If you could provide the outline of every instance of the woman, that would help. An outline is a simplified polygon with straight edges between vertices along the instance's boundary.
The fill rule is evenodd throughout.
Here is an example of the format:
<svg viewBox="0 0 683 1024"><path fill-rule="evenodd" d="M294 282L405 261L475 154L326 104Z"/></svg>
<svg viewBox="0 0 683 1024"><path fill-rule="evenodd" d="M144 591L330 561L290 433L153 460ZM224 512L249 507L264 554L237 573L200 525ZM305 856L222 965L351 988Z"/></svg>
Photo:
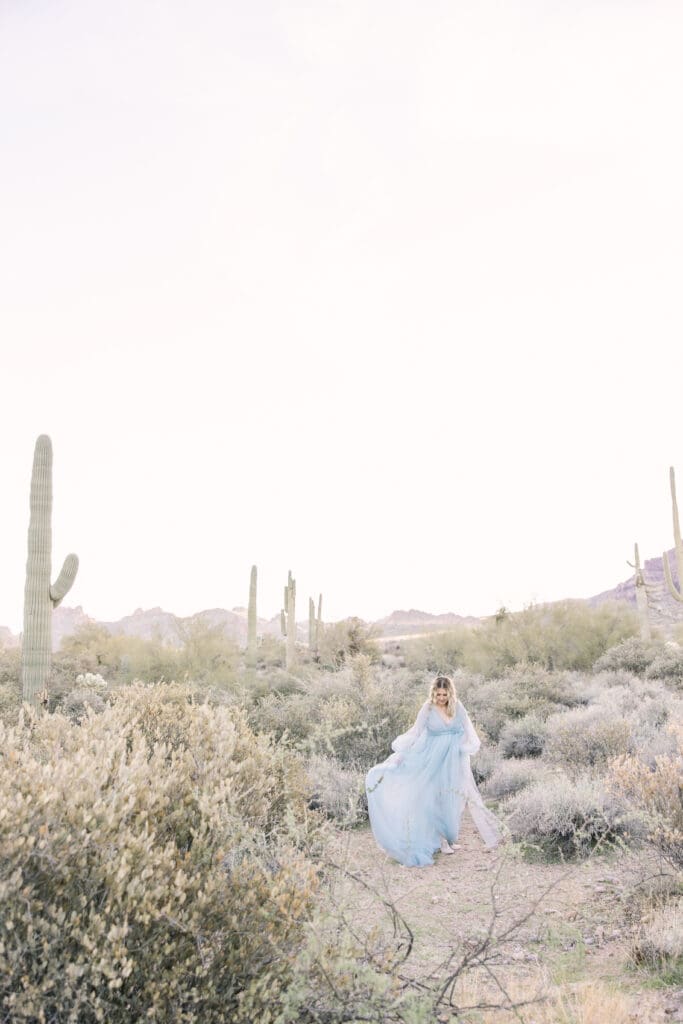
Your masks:
<svg viewBox="0 0 683 1024"><path fill-rule="evenodd" d="M434 852L454 853L452 845L458 838L462 813L467 802L474 821L487 847L493 848L500 842L500 829L496 818L485 806L475 784L470 765L470 756L480 748L480 741L461 702L457 700L455 688L451 678L439 674L432 684L429 698L422 707L412 728L392 742L393 755L369 770L366 780L370 821L376 841L383 850L406 866L432 865Z"/></svg>

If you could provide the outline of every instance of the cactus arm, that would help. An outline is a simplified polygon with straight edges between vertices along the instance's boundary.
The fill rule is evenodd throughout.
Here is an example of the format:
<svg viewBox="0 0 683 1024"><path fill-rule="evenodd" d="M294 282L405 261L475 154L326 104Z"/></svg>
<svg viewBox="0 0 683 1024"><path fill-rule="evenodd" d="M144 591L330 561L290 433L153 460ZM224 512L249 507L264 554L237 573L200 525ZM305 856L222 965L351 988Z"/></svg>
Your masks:
<svg viewBox="0 0 683 1024"><path fill-rule="evenodd" d="M51 585L49 593L53 608L58 607L61 602L73 585L79 566L78 556L72 553L66 556L66 558L59 574L55 582Z"/></svg>
<svg viewBox="0 0 683 1024"><path fill-rule="evenodd" d="M648 642L651 638L647 592L644 576L641 567L638 544L634 544L634 562L633 567L635 570L634 579L637 610L638 614L641 639Z"/></svg>
<svg viewBox="0 0 683 1024"><path fill-rule="evenodd" d="M679 581L679 587L683 590L683 543L681 537L681 533L677 501L676 496L675 476L674 467L670 467L670 485L672 501L674 540L675 544L676 558Z"/></svg>
<svg viewBox="0 0 683 1024"><path fill-rule="evenodd" d="M667 554L663 553L663 566L668 590L675 599L683 604L683 543L681 539L681 534L676 492L674 467L670 467L670 487L672 503L673 523L675 550L679 584L678 588L675 586Z"/></svg>
<svg viewBox="0 0 683 1024"><path fill-rule="evenodd" d="M296 624L295 609L296 583L289 569L287 583L284 587L284 608L281 612L281 629L286 638L286 666L288 670L292 668L296 659Z"/></svg>
<svg viewBox="0 0 683 1024"><path fill-rule="evenodd" d="M253 564L251 568L247 624L247 664L253 667L256 663L257 633L257 566Z"/></svg>
<svg viewBox="0 0 683 1024"><path fill-rule="evenodd" d="M673 579L667 553L663 551L662 559L667 586L672 596L679 602L683 603L683 595L676 588Z"/></svg>

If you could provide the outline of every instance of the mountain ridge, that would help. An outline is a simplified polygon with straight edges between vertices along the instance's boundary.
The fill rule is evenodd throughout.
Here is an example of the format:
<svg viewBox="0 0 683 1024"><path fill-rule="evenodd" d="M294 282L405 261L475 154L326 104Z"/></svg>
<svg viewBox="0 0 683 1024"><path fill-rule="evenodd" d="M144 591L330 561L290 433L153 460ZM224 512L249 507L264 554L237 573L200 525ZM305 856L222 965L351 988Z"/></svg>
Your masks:
<svg viewBox="0 0 683 1024"><path fill-rule="evenodd" d="M190 616L180 617L157 606L150 609L138 608L130 614L114 621L98 620L90 617L79 604L74 607L59 606L53 613L53 650L57 650L63 639L87 624L103 626L113 635L126 635L155 640L175 646L182 646L193 628L203 625L222 628L225 635L244 646L247 638L247 609L243 607L205 609ZM378 631L378 637L389 638L446 629L461 625L475 626L491 616L476 617L449 612L432 613L412 608L395 610L380 619L364 623ZM652 623L666 631L673 625L683 621L683 603L678 602L669 594L664 575L662 556L645 560L642 567L647 589ZM633 574L614 587L587 598L575 599L596 607L610 600L623 601L636 607L635 579ZM280 636L280 614L268 618L257 618L257 633ZM17 647L21 641L21 634L14 634L8 627L0 626L0 647ZM670 549L668 555L674 581L679 584L674 549ZM308 625L306 620L297 622L298 639L305 639Z"/></svg>

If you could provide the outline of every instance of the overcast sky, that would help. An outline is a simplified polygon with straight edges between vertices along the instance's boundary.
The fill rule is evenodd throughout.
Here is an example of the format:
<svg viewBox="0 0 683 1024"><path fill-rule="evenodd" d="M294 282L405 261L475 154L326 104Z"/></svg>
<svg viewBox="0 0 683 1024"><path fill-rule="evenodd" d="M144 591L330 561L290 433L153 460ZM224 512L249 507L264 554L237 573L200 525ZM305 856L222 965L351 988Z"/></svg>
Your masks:
<svg viewBox="0 0 683 1024"><path fill-rule="evenodd" d="M259 614L275 615L291 567L303 619L309 595L323 594L324 618L379 617L398 607L474 614L604 590L626 577L634 540L648 558L673 544L667 467L676 465L683 490L683 303L683 5L659 0L311 0L307 3L270 0L0 0L0 428L1 444L0 624L21 628L31 459L36 435L48 432L54 443L53 577L70 550L81 556L80 575L65 602L103 619L158 605L178 614L246 604L251 563L260 566Z"/></svg>

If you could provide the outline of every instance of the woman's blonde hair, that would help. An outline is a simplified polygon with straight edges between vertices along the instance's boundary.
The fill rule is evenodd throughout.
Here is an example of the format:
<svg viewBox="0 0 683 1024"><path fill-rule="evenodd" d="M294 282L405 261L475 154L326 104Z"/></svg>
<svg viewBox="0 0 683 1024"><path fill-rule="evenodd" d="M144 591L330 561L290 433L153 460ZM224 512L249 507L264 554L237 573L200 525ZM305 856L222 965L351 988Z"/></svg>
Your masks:
<svg viewBox="0 0 683 1024"><path fill-rule="evenodd" d="M437 675L431 685L430 692L430 702L435 703L436 690L445 689L448 693L447 711L448 717L452 718L456 714L457 696L455 686L453 681L450 677L443 675Z"/></svg>

